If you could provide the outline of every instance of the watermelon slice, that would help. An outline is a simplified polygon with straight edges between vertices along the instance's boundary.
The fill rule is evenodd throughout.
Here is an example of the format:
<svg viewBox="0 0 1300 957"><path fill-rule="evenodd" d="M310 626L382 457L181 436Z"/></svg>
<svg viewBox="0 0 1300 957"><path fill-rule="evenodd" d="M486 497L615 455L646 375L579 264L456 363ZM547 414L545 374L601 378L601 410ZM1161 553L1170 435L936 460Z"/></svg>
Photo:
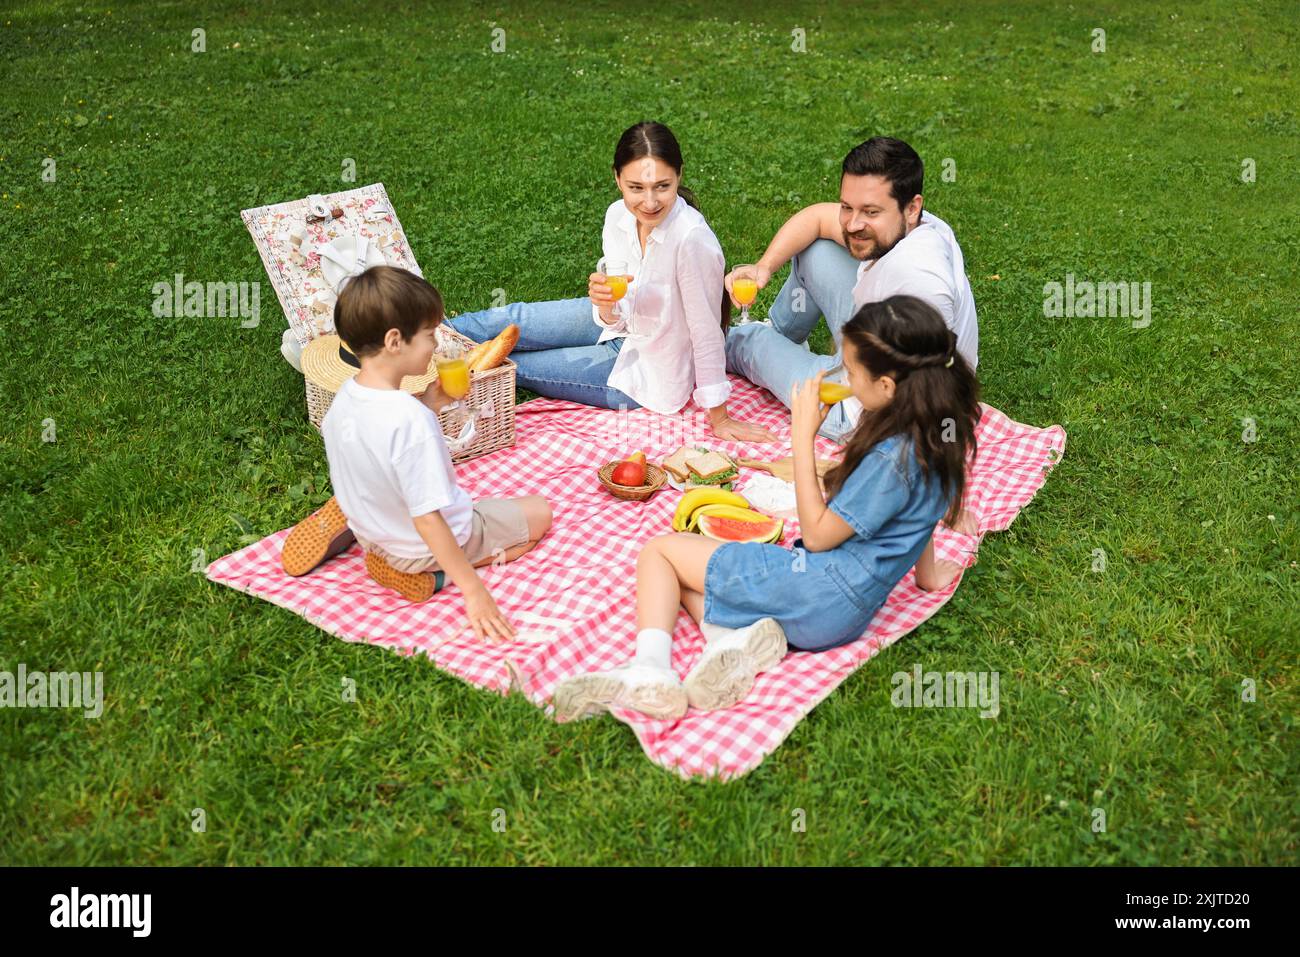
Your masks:
<svg viewBox="0 0 1300 957"><path fill-rule="evenodd" d="M772 518L761 522L707 514L700 517L697 530L707 537L724 542L750 542L769 543L779 541L782 537L784 522L780 519Z"/></svg>

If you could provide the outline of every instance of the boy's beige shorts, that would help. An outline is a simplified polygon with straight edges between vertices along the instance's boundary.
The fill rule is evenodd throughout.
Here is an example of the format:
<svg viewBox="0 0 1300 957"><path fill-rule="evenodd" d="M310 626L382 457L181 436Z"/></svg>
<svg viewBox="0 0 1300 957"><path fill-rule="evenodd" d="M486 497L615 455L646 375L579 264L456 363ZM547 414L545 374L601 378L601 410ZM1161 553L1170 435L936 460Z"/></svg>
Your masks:
<svg viewBox="0 0 1300 957"><path fill-rule="evenodd" d="M497 554L530 540L526 513L518 500L506 498L482 498L473 503L471 535L462 549L470 563L475 564L486 558L491 559ZM380 547L357 538L364 550L376 553L398 571L413 573L439 570L440 566L435 557L419 558L399 558L390 555Z"/></svg>

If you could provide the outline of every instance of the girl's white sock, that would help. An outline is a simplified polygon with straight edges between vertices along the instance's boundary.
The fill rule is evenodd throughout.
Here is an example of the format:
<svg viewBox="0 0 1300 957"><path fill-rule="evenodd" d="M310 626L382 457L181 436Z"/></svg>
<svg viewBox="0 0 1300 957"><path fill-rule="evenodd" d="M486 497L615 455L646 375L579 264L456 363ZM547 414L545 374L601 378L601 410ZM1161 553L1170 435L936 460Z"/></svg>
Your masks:
<svg viewBox="0 0 1300 957"><path fill-rule="evenodd" d="M720 638L735 634L739 629L733 629L705 622L700 622L699 627L706 641L706 645Z"/></svg>
<svg viewBox="0 0 1300 957"><path fill-rule="evenodd" d="M644 628L639 631L636 641L635 663L651 666L671 671L671 649L672 639L670 633L664 630L655 628Z"/></svg>

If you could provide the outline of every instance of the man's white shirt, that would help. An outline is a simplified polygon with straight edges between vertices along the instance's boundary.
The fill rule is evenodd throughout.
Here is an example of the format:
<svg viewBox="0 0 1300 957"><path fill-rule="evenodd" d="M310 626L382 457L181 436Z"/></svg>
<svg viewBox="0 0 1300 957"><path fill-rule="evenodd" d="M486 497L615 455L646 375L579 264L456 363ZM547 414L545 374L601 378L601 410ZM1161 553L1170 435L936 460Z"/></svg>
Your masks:
<svg viewBox="0 0 1300 957"><path fill-rule="evenodd" d="M910 295L925 301L934 307L957 337L957 349L974 370L977 363L978 339L977 319L973 295L964 267L964 258L952 230L947 223L923 209L919 224L885 255L876 260L863 261L859 266L853 294L854 313L866 303L880 301L896 295ZM844 410L849 422L856 425L862 411L861 403L851 397L844 401ZM842 343L835 342L837 353Z"/></svg>

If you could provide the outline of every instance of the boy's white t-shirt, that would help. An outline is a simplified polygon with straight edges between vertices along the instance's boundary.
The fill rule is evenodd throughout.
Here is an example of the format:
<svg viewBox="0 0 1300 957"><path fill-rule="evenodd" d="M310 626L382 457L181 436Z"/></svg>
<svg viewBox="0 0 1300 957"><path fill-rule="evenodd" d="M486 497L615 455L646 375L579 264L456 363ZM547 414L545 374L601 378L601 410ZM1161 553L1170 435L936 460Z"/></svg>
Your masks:
<svg viewBox="0 0 1300 957"><path fill-rule="evenodd" d="M413 517L439 510L460 545L467 543L472 529L473 500L457 483L448 447L436 415L416 397L402 390L382 390L360 385L350 378L343 383L321 424L332 487L350 527L357 536L398 558L429 558L430 552L414 527Z"/></svg>

